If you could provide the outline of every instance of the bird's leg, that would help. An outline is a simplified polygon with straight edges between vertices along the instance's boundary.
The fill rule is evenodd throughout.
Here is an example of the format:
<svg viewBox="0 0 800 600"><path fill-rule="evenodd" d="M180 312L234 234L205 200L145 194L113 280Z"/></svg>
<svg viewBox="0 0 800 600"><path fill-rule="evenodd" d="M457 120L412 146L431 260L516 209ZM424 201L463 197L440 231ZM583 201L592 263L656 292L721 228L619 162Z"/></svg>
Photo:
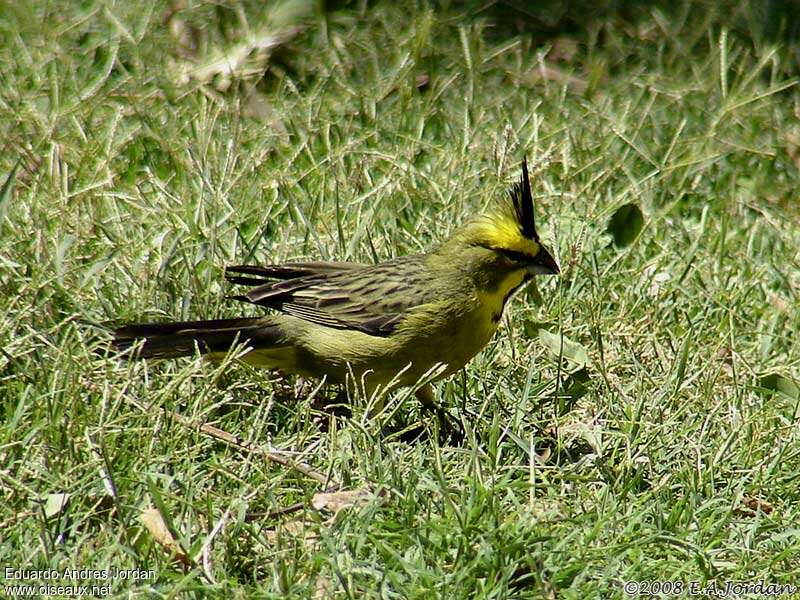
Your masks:
<svg viewBox="0 0 800 600"><path fill-rule="evenodd" d="M349 395L345 389L339 387L336 391L335 396L331 397L326 393L322 393L313 399L311 406L312 409L338 417L350 418L352 414L349 403Z"/></svg>
<svg viewBox="0 0 800 600"><path fill-rule="evenodd" d="M427 383L416 390L415 395L426 410L437 414L442 411L441 407L436 403L433 389L430 383Z"/></svg>
<svg viewBox="0 0 800 600"><path fill-rule="evenodd" d="M311 383L306 379L302 377L297 377L294 382L293 386L294 400L298 401L309 395L309 393L312 388Z"/></svg>
<svg viewBox="0 0 800 600"><path fill-rule="evenodd" d="M438 419L440 426L440 442L458 444L462 442L465 436L464 430L459 423L452 419L440 405L436 402L433 389L430 383L426 383L415 392L415 395L419 400L424 410L434 414Z"/></svg>

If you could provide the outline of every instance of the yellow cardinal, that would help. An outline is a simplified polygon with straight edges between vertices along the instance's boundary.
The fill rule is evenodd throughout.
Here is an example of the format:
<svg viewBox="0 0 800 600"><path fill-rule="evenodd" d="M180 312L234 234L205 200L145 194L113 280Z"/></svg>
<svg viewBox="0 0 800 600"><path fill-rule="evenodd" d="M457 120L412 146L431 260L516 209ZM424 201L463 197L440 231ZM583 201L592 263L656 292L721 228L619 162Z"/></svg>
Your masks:
<svg viewBox="0 0 800 600"><path fill-rule="evenodd" d="M236 343L250 348L242 359L251 364L309 378L327 377L328 382L343 383L352 377L369 392L380 386L397 387L414 385L426 375L431 379L446 377L460 369L487 344L496 330L509 297L537 274L559 274L559 266L537 236L527 165L523 159L521 178L491 212L471 219L444 242L427 253L412 255L373 265L336 262L302 262L263 266L235 266L226 268L226 278L233 283L252 288L234 299L271 309L273 314L248 318L129 325L116 330L113 343L116 348L142 358L170 358L201 353L221 359ZM426 382L416 394L429 407L432 401L432 390Z"/></svg>

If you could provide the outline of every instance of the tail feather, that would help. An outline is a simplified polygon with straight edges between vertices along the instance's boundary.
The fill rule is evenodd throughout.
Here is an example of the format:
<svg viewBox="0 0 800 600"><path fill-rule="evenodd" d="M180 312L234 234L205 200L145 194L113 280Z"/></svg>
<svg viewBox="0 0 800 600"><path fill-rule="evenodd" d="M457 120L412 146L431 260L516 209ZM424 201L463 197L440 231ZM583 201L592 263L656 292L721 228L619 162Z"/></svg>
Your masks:
<svg viewBox="0 0 800 600"><path fill-rule="evenodd" d="M198 349L201 353L220 352L227 352L234 344L239 343L261 348L280 345L282 334L280 327L267 317L162 323L152 323L134 324L122 327L115 331L112 344L118 352L123 353L135 346L139 340L145 340L132 357L139 358L172 358L194 354Z"/></svg>

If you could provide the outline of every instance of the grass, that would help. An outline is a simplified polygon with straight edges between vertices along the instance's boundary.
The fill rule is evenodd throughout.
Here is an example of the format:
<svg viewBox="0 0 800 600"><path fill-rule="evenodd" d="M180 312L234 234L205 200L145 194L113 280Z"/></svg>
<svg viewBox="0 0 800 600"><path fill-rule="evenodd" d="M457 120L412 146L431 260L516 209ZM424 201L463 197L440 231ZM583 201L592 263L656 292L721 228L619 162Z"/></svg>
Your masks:
<svg viewBox="0 0 800 600"><path fill-rule="evenodd" d="M111 579L112 596L312 597L623 597L625 581L797 583L800 578L800 410L798 169L800 165L799 97L789 57L797 48L754 43L689 5L670 16L653 9L636 22L599 19L585 33L539 45L452 12L384 5L311 15L304 33L283 36L263 81L177 80L182 54L201 60L242 42L243 25L286 33L298 14L265 13L258 3L188 6L165 26L162 2L136 6L88 2L4 4L0 51L0 180L11 177L0 199L0 491L0 565L17 569L153 569L153 580ZM357 398L350 419L319 413L314 399L327 392L310 386L297 395L283 378L238 364L214 365L191 359L162 364L123 363L97 355L105 337L97 325L154 319L231 317L244 309L226 301L220 266L302 258L370 261L428 249L464 219L502 196L526 153L533 170L539 228L557 250L564 273L513 299L501 331L460 377L438 385L437 395L465 425L468 438L458 446L388 437ZM606 224L625 203L641 208L645 227L627 247L612 244ZM414 400L401 393L390 399L391 425L411 426L422 417ZM266 448L282 449L324 476L329 485L263 457ZM255 446L238 447L169 417L174 410L195 424L209 423ZM359 501L343 509L317 493L332 485L363 492ZM152 534L141 521L147 508L156 508L176 540ZM546 49L576 41L575 53L556 62ZM34 577L8 578L3 584L38 584Z"/></svg>

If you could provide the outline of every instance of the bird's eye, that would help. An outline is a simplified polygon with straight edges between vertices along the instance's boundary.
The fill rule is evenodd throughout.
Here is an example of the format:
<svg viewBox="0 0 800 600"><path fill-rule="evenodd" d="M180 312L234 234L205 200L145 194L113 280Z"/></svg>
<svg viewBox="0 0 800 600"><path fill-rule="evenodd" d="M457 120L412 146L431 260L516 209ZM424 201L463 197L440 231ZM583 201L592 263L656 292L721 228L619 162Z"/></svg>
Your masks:
<svg viewBox="0 0 800 600"><path fill-rule="evenodd" d="M512 262L524 264L529 263L533 258L522 252L515 251L509 250L501 250L501 254L502 254Z"/></svg>

